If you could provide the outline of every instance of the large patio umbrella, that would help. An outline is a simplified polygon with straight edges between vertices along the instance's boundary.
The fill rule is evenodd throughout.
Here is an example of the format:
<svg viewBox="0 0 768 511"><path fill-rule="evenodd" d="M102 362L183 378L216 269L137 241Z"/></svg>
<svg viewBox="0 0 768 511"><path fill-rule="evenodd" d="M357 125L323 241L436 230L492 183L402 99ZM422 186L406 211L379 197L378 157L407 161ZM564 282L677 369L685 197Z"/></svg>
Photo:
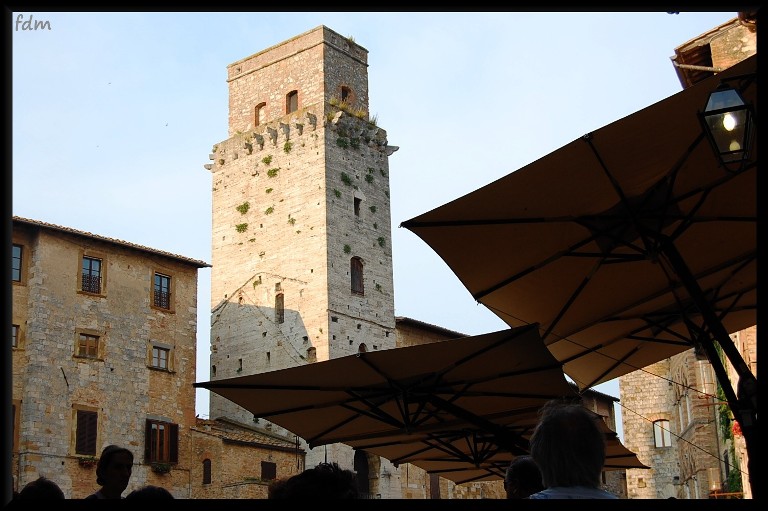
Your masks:
<svg viewBox="0 0 768 511"><path fill-rule="evenodd" d="M513 456L528 453L528 439L536 423L539 408L551 399L576 398L577 394L566 380L561 366L543 345L534 324L481 335L374 352L369 352L276 371L193 384L223 396L260 418L264 418L303 438L312 447L333 443L343 443L389 459L398 464L407 462L457 481L498 479ZM625 468L644 467L626 448ZM605 426L609 446L619 441L611 438L612 432Z"/></svg>
<svg viewBox="0 0 768 511"><path fill-rule="evenodd" d="M227 398L260 418L264 418L298 435L307 441L310 447L404 434L410 438L469 427L491 428L502 434L501 425L513 421L515 414L534 412L550 399L576 395L564 377L561 366L543 345L535 326L524 326L482 335L401 348L363 353L276 371L193 384ZM525 443L508 431L501 440L505 448L524 453Z"/></svg>
<svg viewBox="0 0 768 511"><path fill-rule="evenodd" d="M517 455L499 446L495 435L472 428L464 428L437 434L431 434L415 441L402 435L370 440L350 442L353 447L388 459L397 465L407 463L417 466L430 473L437 474L458 484L482 481L503 480L508 466ZM624 446L616 435L598 415L594 414L606 437L606 454L604 470L608 471L634 468L647 469L648 467L639 461L636 455ZM538 410L528 413L517 413L512 422L505 422L504 427L528 441L538 420Z"/></svg>
<svg viewBox="0 0 768 511"><path fill-rule="evenodd" d="M477 301L485 305L512 327L536 323L545 344L580 388L588 388L649 365L696 346L705 350L747 439L750 461L756 461L757 382L727 334L756 325L757 290L756 263L756 201L757 147L751 152L751 162L734 172L723 167L708 144L697 114L721 82L735 87L756 109L757 93L755 55L683 91L572 142L546 156L486 186L401 224L419 236L445 261ZM734 392L715 348L715 340L739 372L739 396Z"/></svg>

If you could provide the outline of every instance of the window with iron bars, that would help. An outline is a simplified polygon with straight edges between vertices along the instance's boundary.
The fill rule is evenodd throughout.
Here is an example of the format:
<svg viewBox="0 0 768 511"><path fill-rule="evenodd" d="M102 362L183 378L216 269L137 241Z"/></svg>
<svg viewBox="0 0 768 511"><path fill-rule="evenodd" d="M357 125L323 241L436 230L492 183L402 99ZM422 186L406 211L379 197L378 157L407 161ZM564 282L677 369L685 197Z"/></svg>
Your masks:
<svg viewBox="0 0 768 511"><path fill-rule="evenodd" d="M170 309L170 291L171 277L159 273L155 273L154 278L154 306L166 309Z"/></svg>
<svg viewBox="0 0 768 511"><path fill-rule="evenodd" d="M83 256L81 278L82 291L99 294L101 291L101 259Z"/></svg>

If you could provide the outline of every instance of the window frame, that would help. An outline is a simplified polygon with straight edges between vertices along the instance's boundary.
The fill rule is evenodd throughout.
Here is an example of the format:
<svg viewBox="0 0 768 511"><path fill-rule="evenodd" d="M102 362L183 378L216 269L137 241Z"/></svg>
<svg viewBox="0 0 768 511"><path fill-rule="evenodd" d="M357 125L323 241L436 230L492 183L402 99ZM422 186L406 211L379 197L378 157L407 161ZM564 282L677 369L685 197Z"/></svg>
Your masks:
<svg viewBox="0 0 768 511"><path fill-rule="evenodd" d="M74 342L74 357L86 360L101 360L102 356L104 339L103 340L104 335L100 332L92 330L82 329L78 329L75 331ZM86 336L86 340L95 339L96 346L95 347L95 354L92 356L87 353L81 353L81 338Z"/></svg>
<svg viewBox="0 0 768 511"><path fill-rule="evenodd" d="M86 295L105 296L106 294L106 259L103 255L90 252L81 251L79 259L78 277L77 288L78 292ZM98 289L95 291L83 285L86 274L84 266L86 260L99 261L98 276Z"/></svg>
<svg viewBox="0 0 768 511"><path fill-rule="evenodd" d="M152 273L150 293L150 307L153 309L170 313L175 313L175 298L176 276L172 273L155 270ZM156 295L158 287L158 278L160 278L160 293L164 292L167 293L167 308L161 305L157 305ZM163 291L164 288L162 284L163 279L167 279L167 291ZM162 302L162 295L161 297L161 304Z"/></svg>
<svg viewBox="0 0 768 511"><path fill-rule="evenodd" d="M178 424L163 420L147 418L145 422L145 461L148 463L178 463ZM164 452L158 453L159 449Z"/></svg>
<svg viewBox="0 0 768 511"><path fill-rule="evenodd" d="M175 354L175 346L154 340L150 340L147 346L147 357L146 364L149 369L171 373L175 372L175 364L174 360ZM165 359L166 367L156 364L155 350L165 352L168 357Z"/></svg>
<svg viewBox="0 0 768 511"><path fill-rule="evenodd" d="M25 251L25 245L20 243L12 243L11 266L11 282L15 285L25 285ZM19 254L17 258L15 252L18 247ZM15 274L18 271L18 279ZM16 262L16 261L18 261L18 268Z"/></svg>
<svg viewBox="0 0 768 511"><path fill-rule="evenodd" d="M295 112L299 110L299 105L298 90L292 90L286 94L285 99L285 113L290 114Z"/></svg>
<svg viewBox="0 0 768 511"><path fill-rule="evenodd" d="M355 256L350 259L350 273L351 293L360 296L365 296L364 281L364 264L361 257Z"/></svg>
<svg viewBox="0 0 768 511"><path fill-rule="evenodd" d="M202 484L207 485L212 484L212 463L211 459L207 458L202 461Z"/></svg>
<svg viewBox="0 0 768 511"><path fill-rule="evenodd" d="M657 419L652 422L653 431L654 447L657 448L667 448L672 447L672 436L670 426L670 421L667 419Z"/></svg>
<svg viewBox="0 0 768 511"><path fill-rule="evenodd" d="M264 120L266 123L266 102L261 102L254 107L254 127L258 127L262 124L261 119L263 113L264 115Z"/></svg>
<svg viewBox="0 0 768 511"><path fill-rule="evenodd" d="M284 297L284 293L280 292L275 295L275 324L283 324L285 321L285 312Z"/></svg>
<svg viewBox="0 0 768 511"><path fill-rule="evenodd" d="M89 456L96 456L98 443L98 411L86 408L76 408L73 410L75 427L73 451L76 455Z"/></svg>
<svg viewBox="0 0 768 511"><path fill-rule="evenodd" d="M269 481L273 480L277 478L277 464L274 462L262 460L260 469L261 467L260 479L263 481Z"/></svg>
<svg viewBox="0 0 768 511"><path fill-rule="evenodd" d="M12 334L11 345L12 349L21 349L21 325L13 323L12 326Z"/></svg>

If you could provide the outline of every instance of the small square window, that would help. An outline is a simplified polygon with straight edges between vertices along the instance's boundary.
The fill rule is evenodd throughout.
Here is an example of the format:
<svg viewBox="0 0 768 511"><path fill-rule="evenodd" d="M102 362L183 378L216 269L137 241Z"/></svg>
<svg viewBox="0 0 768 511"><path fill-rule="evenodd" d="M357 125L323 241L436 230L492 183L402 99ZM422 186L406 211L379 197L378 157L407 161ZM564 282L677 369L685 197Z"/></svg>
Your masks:
<svg viewBox="0 0 768 511"><path fill-rule="evenodd" d="M77 355L81 357L92 358L98 358L99 340L99 336L82 333L80 333L78 339Z"/></svg>
<svg viewBox="0 0 768 511"><path fill-rule="evenodd" d="M152 367L160 369L169 370L169 359L170 351L169 349L153 346L152 351Z"/></svg>

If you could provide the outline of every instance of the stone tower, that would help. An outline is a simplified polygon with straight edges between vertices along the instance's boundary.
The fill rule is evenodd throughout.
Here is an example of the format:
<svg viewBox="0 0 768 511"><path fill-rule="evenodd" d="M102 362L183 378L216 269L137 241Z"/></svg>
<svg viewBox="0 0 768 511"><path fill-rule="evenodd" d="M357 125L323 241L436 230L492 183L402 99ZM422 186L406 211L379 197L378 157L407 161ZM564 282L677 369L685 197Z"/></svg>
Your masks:
<svg viewBox="0 0 768 511"><path fill-rule="evenodd" d="M229 101L229 138L215 145L206 168L212 172L211 380L280 369L358 353L396 347L395 329L388 156L398 148L388 145L386 133L368 113L367 49L325 27L321 26L227 66ZM276 432L279 428L255 417L212 392L210 402L210 417L224 416ZM353 453L338 446L316 448L307 457L307 465L328 459L352 468Z"/></svg>

